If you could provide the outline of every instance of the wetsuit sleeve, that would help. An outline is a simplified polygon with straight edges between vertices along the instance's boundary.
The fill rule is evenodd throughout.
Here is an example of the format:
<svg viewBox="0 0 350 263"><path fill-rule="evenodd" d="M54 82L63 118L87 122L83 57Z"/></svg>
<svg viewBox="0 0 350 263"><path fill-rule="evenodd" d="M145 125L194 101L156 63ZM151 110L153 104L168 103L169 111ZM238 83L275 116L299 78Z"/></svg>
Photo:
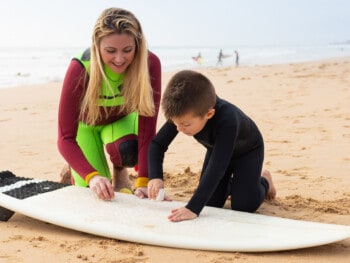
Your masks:
<svg viewBox="0 0 350 263"><path fill-rule="evenodd" d="M178 133L175 125L170 122L166 122L160 129L155 137L151 142L149 147L148 154L149 180L157 178L163 179L163 167L164 155L168 148L171 143Z"/></svg>
<svg viewBox="0 0 350 263"><path fill-rule="evenodd" d="M186 206L190 210L198 215L206 204L214 192L218 185L221 179L224 177L226 169L228 168L232 156L236 141L237 135L237 127L235 123L233 126L232 121L227 121L223 120L220 126L217 130L216 138L215 139L215 143L212 150L206 154L204 169L201 176L198 186L194 194Z"/></svg>
<svg viewBox="0 0 350 263"><path fill-rule="evenodd" d="M89 174L96 170L89 164L77 143L76 138L78 128L80 107L79 108L82 95L85 89L83 81L84 80L85 70L81 64L77 60L72 60L67 70L63 83L59 105L58 114L58 139L57 143L59 151L63 157L74 170L84 179Z"/></svg>
<svg viewBox="0 0 350 263"><path fill-rule="evenodd" d="M136 181L136 187L143 187L147 186L148 180L148 149L151 141L155 135L161 95L161 64L159 58L153 53L149 52L149 67L150 79L153 93L153 97L155 108L155 114L151 117L139 116L138 145L139 145L138 162L138 177Z"/></svg>

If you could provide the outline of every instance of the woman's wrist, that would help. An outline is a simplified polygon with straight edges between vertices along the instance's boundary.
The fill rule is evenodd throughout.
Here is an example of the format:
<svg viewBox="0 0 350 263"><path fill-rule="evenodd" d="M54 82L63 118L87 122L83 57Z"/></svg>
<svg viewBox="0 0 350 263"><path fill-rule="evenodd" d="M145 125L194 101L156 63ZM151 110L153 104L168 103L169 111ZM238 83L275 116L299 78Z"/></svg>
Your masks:
<svg viewBox="0 0 350 263"><path fill-rule="evenodd" d="M137 177L136 180L135 184L135 188L143 187L147 187L149 179L148 177Z"/></svg>
<svg viewBox="0 0 350 263"><path fill-rule="evenodd" d="M89 183L92 177L93 177L99 174L99 172L98 171L94 171L90 173L85 177L85 181L88 186L89 184Z"/></svg>

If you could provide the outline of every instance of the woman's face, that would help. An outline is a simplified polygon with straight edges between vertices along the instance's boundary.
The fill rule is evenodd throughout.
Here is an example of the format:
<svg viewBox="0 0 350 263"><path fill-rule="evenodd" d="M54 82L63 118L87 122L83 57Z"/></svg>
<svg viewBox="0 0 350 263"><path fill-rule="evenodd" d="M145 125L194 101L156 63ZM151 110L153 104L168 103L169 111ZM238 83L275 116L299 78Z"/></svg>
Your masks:
<svg viewBox="0 0 350 263"><path fill-rule="evenodd" d="M123 33L121 34L116 33L106 36L101 39L99 48L101 56L103 63L109 66L114 72L119 74L123 73L132 62L134 58L136 48L134 38L133 36L128 34Z"/></svg>

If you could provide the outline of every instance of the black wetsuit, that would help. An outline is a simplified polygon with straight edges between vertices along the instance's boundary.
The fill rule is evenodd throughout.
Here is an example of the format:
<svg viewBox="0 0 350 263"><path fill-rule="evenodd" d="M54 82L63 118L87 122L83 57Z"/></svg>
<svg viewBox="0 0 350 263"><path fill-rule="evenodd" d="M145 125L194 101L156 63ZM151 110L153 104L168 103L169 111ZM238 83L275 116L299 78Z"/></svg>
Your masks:
<svg viewBox="0 0 350 263"><path fill-rule="evenodd" d="M228 195L231 195L231 208L235 210L250 212L256 211L263 201L269 187L267 180L261 176L261 172L264 158L264 143L260 132L254 122L236 106L218 97L215 107L215 115L209 119L203 129L193 137L207 149L198 187L186 207L198 215L205 205L217 207L223 207ZM163 170L162 166L165 152L172 141L176 136L178 132L176 126L169 121L164 124L150 144L149 151L149 179L159 178L163 180Z"/></svg>

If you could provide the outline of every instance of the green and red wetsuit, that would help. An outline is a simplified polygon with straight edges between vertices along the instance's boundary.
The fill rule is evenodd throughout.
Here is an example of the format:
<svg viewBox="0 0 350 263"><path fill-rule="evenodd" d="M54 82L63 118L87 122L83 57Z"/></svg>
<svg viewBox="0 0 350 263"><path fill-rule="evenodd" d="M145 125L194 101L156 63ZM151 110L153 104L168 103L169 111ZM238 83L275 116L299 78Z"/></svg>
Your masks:
<svg viewBox="0 0 350 263"><path fill-rule="evenodd" d="M104 118L95 125L91 126L84 124L84 118L80 119L80 105L87 88L86 73L90 58L88 49L81 55L73 59L68 68L63 84L59 106L58 117L58 148L61 154L71 167L75 185L87 186L88 177L96 173L111 178L108 163L105 154L107 152L114 167L121 167L130 166L130 164L124 165L122 158L121 149L127 145L123 142L135 142L130 145L137 150L135 152L138 169L138 177L136 183L136 187L146 186L148 181L148 158L147 154L149 145L156 132L156 126L161 93L161 67L159 58L150 51L148 56L149 71L155 106L155 115L152 117L139 116L136 112L129 114L120 114L118 105L124 102L120 93L120 89L123 82L123 74L116 74L111 69L106 66L104 68L110 84L112 85L114 94L108 89L106 83L103 84L102 89L103 96L99 99L99 105L114 106L113 112L108 115L104 114L103 107L100 108Z"/></svg>

